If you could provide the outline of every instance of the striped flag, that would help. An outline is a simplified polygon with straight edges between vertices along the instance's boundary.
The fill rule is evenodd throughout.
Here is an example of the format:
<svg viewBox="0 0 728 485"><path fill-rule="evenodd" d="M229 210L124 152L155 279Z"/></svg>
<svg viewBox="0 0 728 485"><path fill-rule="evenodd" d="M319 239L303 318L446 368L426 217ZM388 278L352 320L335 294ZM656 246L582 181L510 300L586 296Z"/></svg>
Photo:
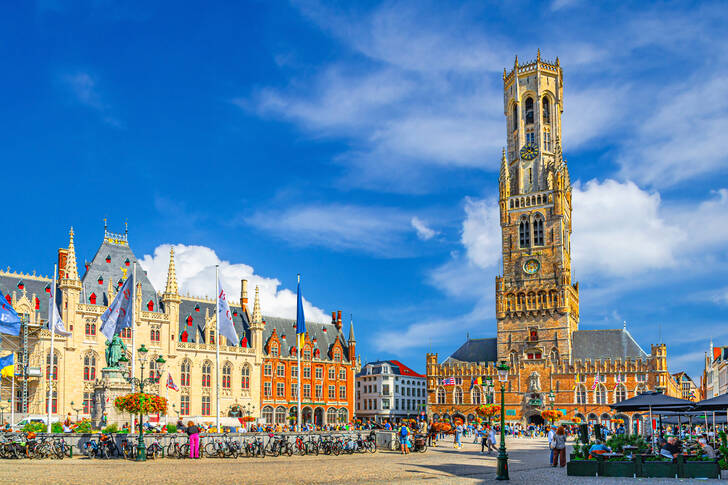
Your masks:
<svg viewBox="0 0 728 485"><path fill-rule="evenodd" d="M455 385L455 379L454 377L450 377L442 380L442 385Z"/></svg>
<svg viewBox="0 0 728 485"><path fill-rule="evenodd" d="M600 381L600 376L598 372L595 376L595 378L593 384L591 388L592 390L596 389L597 386Z"/></svg>

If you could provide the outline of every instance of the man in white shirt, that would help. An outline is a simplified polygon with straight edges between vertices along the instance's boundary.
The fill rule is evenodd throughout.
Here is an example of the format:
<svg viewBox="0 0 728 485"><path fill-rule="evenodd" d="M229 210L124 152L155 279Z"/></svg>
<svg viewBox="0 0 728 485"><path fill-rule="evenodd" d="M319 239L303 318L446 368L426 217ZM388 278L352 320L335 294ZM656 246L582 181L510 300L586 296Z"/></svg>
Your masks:
<svg viewBox="0 0 728 485"><path fill-rule="evenodd" d="M547 437L549 447L550 451L550 455L549 464L553 463L553 457L554 451L551 445L553 439L555 434L555 431L553 426L551 426L548 432Z"/></svg>

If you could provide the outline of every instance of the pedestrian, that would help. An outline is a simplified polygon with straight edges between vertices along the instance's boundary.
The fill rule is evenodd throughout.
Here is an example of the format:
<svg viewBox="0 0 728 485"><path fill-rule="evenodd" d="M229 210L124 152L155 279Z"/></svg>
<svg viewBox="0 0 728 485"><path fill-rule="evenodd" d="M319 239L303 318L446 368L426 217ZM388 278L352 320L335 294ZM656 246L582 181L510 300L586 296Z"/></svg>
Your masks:
<svg viewBox="0 0 728 485"><path fill-rule="evenodd" d="M488 453L490 456L491 452L491 451L496 452L496 435L495 430L493 426L490 426L488 434Z"/></svg>
<svg viewBox="0 0 728 485"><path fill-rule="evenodd" d="M408 439L409 431L406 424L402 423L401 427L399 432L400 446L402 454L406 454L409 453L408 446Z"/></svg>
<svg viewBox="0 0 728 485"><path fill-rule="evenodd" d="M553 463L554 453L553 442L553 438L555 434L555 430L553 426L552 426L548 433L547 437L548 445L550 450L550 454L549 463Z"/></svg>
<svg viewBox="0 0 728 485"><path fill-rule="evenodd" d="M488 429L484 427L483 428L479 430L479 436L481 440L481 453L485 454L485 447L487 446L488 436Z"/></svg>
<svg viewBox="0 0 728 485"><path fill-rule="evenodd" d="M461 441L463 432L463 428L462 424L458 423L455 434L455 447L458 448L462 448L462 445Z"/></svg>
<svg viewBox="0 0 728 485"><path fill-rule="evenodd" d="M190 451L190 458L199 458L199 448L200 430L193 421L189 421L187 427L185 431L189 437Z"/></svg>
<svg viewBox="0 0 728 485"><path fill-rule="evenodd" d="M433 421L430 426L429 431L429 446L436 446L437 444L437 428L434 421Z"/></svg>
<svg viewBox="0 0 728 485"><path fill-rule="evenodd" d="M552 463L552 467L556 467L560 460L560 466L563 467L566 465L566 434L564 426L560 426L557 430L554 436L552 441L554 449L554 454Z"/></svg>

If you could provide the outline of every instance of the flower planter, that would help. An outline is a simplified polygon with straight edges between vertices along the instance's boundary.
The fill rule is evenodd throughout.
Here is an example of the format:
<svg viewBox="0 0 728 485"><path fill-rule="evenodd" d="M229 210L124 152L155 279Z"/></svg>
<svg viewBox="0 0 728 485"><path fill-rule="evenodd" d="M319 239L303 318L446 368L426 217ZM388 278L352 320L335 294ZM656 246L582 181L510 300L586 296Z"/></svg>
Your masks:
<svg viewBox="0 0 728 485"><path fill-rule="evenodd" d="M685 461L682 467L682 471L680 475L681 478L720 478L721 474L719 464L715 461Z"/></svg>
<svg viewBox="0 0 728 485"><path fill-rule="evenodd" d="M572 460L567 463L567 476L597 476L599 469L599 463L595 460Z"/></svg>
<svg viewBox="0 0 728 485"><path fill-rule="evenodd" d="M678 468L677 464L670 461L643 461L641 468L641 477L654 477L673 478L678 475Z"/></svg>
<svg viewBox="0 0 728 485"><path fill-rule="evenodd" d="M602 468L600 474L601 476L612 477L633 477L636 473L635 461L606 461L606 460L602 462Z"/></svg>

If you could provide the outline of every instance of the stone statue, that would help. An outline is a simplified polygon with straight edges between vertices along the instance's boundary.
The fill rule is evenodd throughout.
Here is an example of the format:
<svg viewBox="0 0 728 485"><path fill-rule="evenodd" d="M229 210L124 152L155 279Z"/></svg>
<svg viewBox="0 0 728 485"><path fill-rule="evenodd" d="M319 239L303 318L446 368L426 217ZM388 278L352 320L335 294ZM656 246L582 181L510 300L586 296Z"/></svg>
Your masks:
<svg viewBox="0 0 728 485"><path fill-rule="evenodd" d="M530 375L528 381L528 391L531 392L537 392L541 391L540 381L540 377L538 373L534 371Z"/></svg>
<svg viewBox="0 0 728 485"><path fill-rule="evenodd" d="M116 369L120 368L119 361L124 352L127 351L127 347L119 336L120 335L114 335L113 339L109 342L108 340L106 343L105 357L106 359L106 367Z"/></svg>

